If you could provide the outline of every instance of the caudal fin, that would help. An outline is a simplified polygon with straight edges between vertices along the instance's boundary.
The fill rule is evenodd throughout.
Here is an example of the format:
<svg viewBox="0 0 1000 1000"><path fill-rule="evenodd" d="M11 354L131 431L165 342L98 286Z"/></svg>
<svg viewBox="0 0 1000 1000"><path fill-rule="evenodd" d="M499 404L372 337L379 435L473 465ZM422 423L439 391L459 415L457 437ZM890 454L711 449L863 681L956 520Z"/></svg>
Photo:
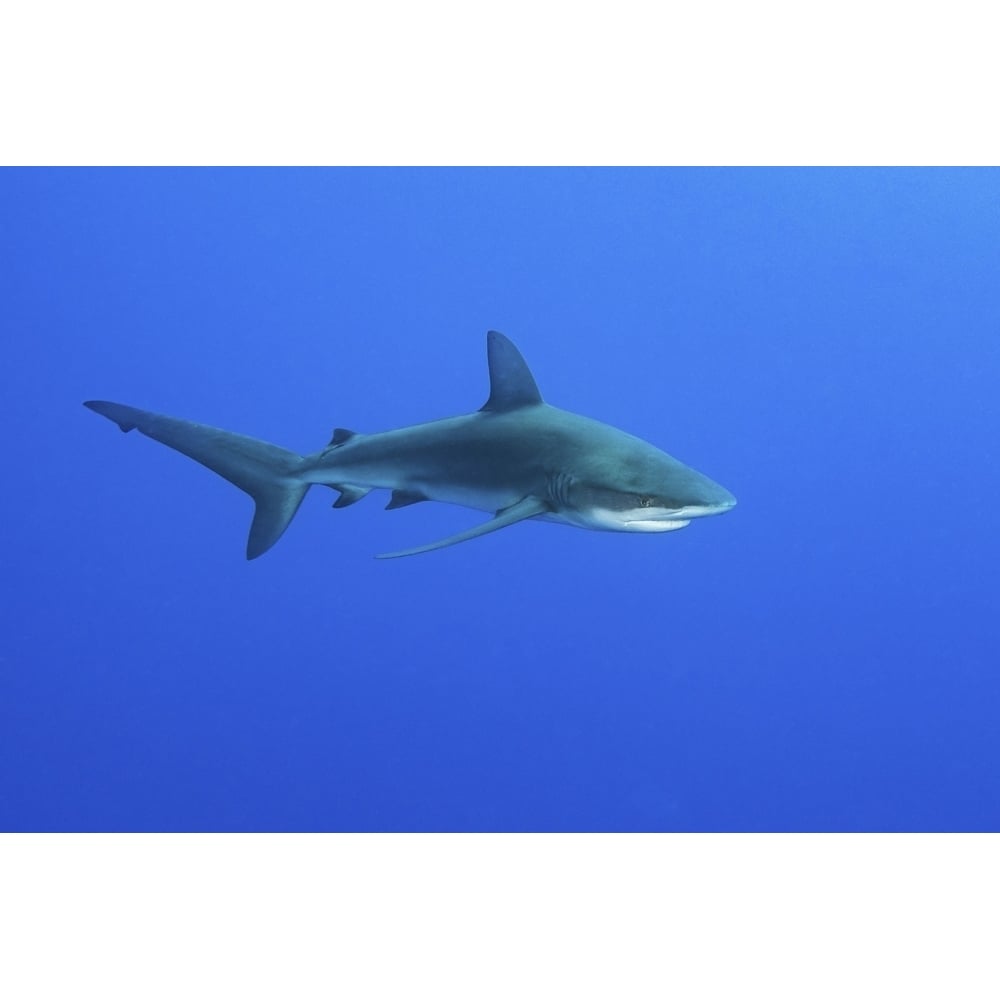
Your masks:
<svg viewBox="0 0 1000 1000"><path fill-rule="evenodd" d="M190 457L236 485L254 499L256 507L247 545L247 559L253 559L261 555L278 541L297 511L310 485L298 479L303 456L253 438L212 427L106 401L87 401L85 406L115 422L123 432L135 430Z"/></svg>

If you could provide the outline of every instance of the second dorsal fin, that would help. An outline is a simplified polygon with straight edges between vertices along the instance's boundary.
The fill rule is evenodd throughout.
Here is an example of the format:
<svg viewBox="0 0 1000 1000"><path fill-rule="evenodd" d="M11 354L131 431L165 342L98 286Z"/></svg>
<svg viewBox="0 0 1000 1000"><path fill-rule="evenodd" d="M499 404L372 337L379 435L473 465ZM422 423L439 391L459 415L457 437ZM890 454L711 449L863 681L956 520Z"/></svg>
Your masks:
<svg viewBox="0 0 1000 1000"><path fill-rule="evenodd" d="M343 428L335 428L332 435L329 447L337 446L345 443L356 436L356 432Z"/></svg>

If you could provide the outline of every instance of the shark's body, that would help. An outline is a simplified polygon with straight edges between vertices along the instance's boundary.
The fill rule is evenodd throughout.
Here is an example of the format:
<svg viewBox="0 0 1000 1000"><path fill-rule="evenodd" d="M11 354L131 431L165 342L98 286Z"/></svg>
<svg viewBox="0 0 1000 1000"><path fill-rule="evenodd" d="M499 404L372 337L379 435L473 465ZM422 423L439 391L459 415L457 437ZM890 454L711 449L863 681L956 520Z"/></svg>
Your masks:
<svg viewBox="0 0 1000 1000"><path fill-rule="evenodd" d="M116 422L123 431L135 429L201 462L251 495L257 505L247 545L247 558L256 558L272 546L288 526L310 485L326 485L341 491L335 507L348 506L376 488L393 490L387 510L428 499L493 512L492 520L443 540L384 556L411 555L451 545L529 518L542 518L600 530L663 532L683 527L693 518L725 512L737 502L727 490L646 442L607 425L545 404L527 365L513 344L499 332L488 334L491 395L484 407L475 413L374 434L358 434L338 428L326 449L305 456L231 432L110 402L92 401L84 405Z"/></svg>

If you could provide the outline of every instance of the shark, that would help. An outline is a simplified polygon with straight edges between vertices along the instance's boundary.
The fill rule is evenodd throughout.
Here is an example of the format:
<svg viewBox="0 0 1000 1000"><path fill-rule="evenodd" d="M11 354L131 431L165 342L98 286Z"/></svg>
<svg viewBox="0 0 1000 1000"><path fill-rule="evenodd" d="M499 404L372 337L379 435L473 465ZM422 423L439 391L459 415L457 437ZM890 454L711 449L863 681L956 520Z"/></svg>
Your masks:
<svg viewBox="0 0 1000 1000"><path fill-rule="evenodd" d="M490 389L486 403L476 412L371 434L336 428L327 446L307 456L227 430L108 401L90 400L82 405L116 423L123 432L135 430L197 461L250 495L256 505L245 552L249 560L263 555L281 538L313 484L329 487L339 492L333 508L347 508L377 489L392 491L385 509L392 510L431 500L489 512L492 518L437 541L379 555L383 560L414 555L451 546L534 518L593 530L659 533L681 529L694 520L731 511L737 500L727 489L644 440L609 425L544 403L529 367L511 340L495 330L486 334Z"/></svg>

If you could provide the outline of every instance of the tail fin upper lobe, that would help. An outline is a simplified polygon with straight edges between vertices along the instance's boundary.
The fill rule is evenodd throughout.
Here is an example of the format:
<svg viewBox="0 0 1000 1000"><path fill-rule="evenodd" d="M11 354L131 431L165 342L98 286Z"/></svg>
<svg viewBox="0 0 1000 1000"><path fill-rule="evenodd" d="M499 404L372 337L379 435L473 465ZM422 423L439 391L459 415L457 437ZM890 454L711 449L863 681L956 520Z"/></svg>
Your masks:
<svg viewBox="0 0 1000 1000"><path fill-rule="evenodd" d="M124 433L134 429L192 458L240 488L254 499L256 507L247 545L247 559L253 559L261 555L278 541L297 511L310 485L297 478L303 459L298 454L256 439L208 426L106 401L87 401L85 406L115 422Z"/></svg>

